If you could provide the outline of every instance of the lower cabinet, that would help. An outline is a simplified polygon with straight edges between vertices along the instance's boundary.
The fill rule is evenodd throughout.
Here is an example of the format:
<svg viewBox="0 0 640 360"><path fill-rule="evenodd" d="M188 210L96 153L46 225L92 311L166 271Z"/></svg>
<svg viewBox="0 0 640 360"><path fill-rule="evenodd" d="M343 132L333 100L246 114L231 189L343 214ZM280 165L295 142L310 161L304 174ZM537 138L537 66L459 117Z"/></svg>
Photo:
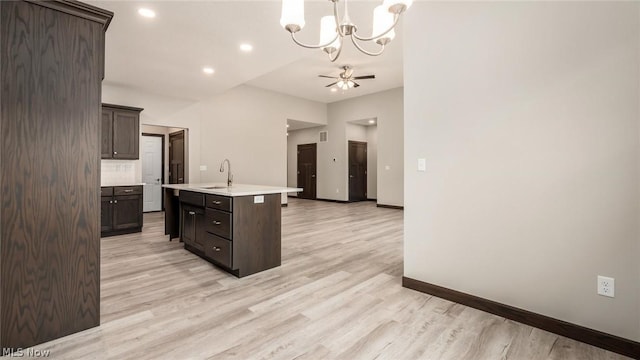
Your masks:
<svg viewBox="0 0 640 360"><path fill-rule="evenodd" d="M281 265L281 215L280 194L271 194L258 196L264 201L254 201L254 196L242 196L230 197L180 190L180 236L186 249L202 257L212 263L239 277L246 276Z"/></svg>
<svg viewBox="0 0 640 360"><path fill-rule="evenodd" d="M140 232L143 224L143 203L142 186L120 186L116 187L101 187L101 236L104 237L136 232Z"/></svg>

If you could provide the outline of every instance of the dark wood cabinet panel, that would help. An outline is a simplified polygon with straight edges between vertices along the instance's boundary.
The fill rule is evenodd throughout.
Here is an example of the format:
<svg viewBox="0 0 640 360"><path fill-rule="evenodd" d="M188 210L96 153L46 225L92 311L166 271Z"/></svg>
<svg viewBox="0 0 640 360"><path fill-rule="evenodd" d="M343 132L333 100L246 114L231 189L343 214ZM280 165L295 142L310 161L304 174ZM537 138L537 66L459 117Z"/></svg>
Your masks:
<svg viewBox="0 0 640 360"><path fill-rule="evenodd" d="M113 133L112 129L113 117L113 112L108 110L102 109L101 116L101 158L111 158L113 151Z"/></svg>
<svg viewBox="0 0 640 360"><path fill-rule="evenodd" d="M101 197L101 232L104 232L113 230L113 201L111 196L107 197Z"/></svg>
<svg viewBox="0 0 640 360"><path fill-rule="evenodd" d="M143 203L142 186L119 186L117 187L102 187L101 190L102 197L101 232L102 237L117 235L141 231L143 224ZM105 194L113 194L110 196L105 196Z"/></svg>
<svg viewBox="0 0 640 360"><path fill-rule="evenodd" d="M181 212L180 223L180 234L186 249L204 258L237 276L242 277L281 265L281 194L262 194L262 202L256 202L254 196L229 197L181 190L179 195Z"/></svg>
<svg viewBox="0 0 640 360"><path fill-rule="evenodd" d="M136 113L128 111L114 111L113 118L113 159L139 159L139 113Z"/></svg>
<svg viewBox="0 0 640 360"><path fill-rule="evenodd" d="M113 206L114 207L113 214L113 230L119 230L141 227L142 219L143 207L142 197L138 195L133 195L129 196L115 196Z"/></svg>
<svg viewBox="0 0 640 360"><path fill-rule="evenodd" d="M27 2L23 1L0 1L0 152L2 156L0 167L1 188L0 193L0 311L0 348L25 348L100 325L100 194L100 141L101 121L100 108L104 50L104 32L113 13L74 1Z"/></svg>
<svg viewBox="0 0 640 360"><path fill-rule="evenodd" d="M101 139L103 159L126 159L130 160L139 159L140 112L144 109L125 106L109 104L102 104L102 132Z"/></svg>

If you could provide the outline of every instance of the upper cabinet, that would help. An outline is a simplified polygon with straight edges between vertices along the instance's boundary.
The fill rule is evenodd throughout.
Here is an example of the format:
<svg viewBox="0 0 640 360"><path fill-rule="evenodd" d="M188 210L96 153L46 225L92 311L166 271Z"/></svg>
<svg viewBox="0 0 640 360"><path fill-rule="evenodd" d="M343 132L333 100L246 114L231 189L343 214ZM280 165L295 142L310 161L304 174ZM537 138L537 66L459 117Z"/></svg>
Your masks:
<svg viewBox="0 0 640 360"><path fill-rule="evenodd" d="M139 159L139 139L140 113L143 109L139 108L108 104L102 104L101 147L101 159L126 159L130 160Z"/></svg>

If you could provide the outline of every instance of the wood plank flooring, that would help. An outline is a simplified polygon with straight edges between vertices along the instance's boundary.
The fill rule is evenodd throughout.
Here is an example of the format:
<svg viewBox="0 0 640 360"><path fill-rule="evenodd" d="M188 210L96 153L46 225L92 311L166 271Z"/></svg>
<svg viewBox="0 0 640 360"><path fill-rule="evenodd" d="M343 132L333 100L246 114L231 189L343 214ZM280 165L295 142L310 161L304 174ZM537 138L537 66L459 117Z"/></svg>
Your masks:
<svg viewBox="0 0 640 360"><path fill-rule="evenodd" d="M183 249L182 244L163 235L163 213L146 214L143 233L102 238L101 291L101 326L34 347L40 350L50 350L51 358L76 359L429 359L437 360L486 359L560 360L575 359L626 359L613 353L467 307L401 287L402 259L403 211L378 208L371 202L344 204L291 199L288 207L283 208L282 241L283 262L281 267L240 279L230 275Z"/></svg>

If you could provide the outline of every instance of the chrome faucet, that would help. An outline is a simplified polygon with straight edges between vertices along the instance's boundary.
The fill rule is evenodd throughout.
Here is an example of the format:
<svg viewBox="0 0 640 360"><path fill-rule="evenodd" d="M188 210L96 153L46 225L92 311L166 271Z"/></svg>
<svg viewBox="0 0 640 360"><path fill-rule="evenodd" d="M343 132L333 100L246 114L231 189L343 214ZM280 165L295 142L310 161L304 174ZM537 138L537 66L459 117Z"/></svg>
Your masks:
<svg viewBox="0 0 640 360"><path fill-rule="evenodd" d="M230 187L232 186L233 178L233 176L231 172L231 167L230 162L228 159L224 159L220 167L220 172L224 172L224 165L225 161L227 163L228 173L227 186Z"/></svg>

